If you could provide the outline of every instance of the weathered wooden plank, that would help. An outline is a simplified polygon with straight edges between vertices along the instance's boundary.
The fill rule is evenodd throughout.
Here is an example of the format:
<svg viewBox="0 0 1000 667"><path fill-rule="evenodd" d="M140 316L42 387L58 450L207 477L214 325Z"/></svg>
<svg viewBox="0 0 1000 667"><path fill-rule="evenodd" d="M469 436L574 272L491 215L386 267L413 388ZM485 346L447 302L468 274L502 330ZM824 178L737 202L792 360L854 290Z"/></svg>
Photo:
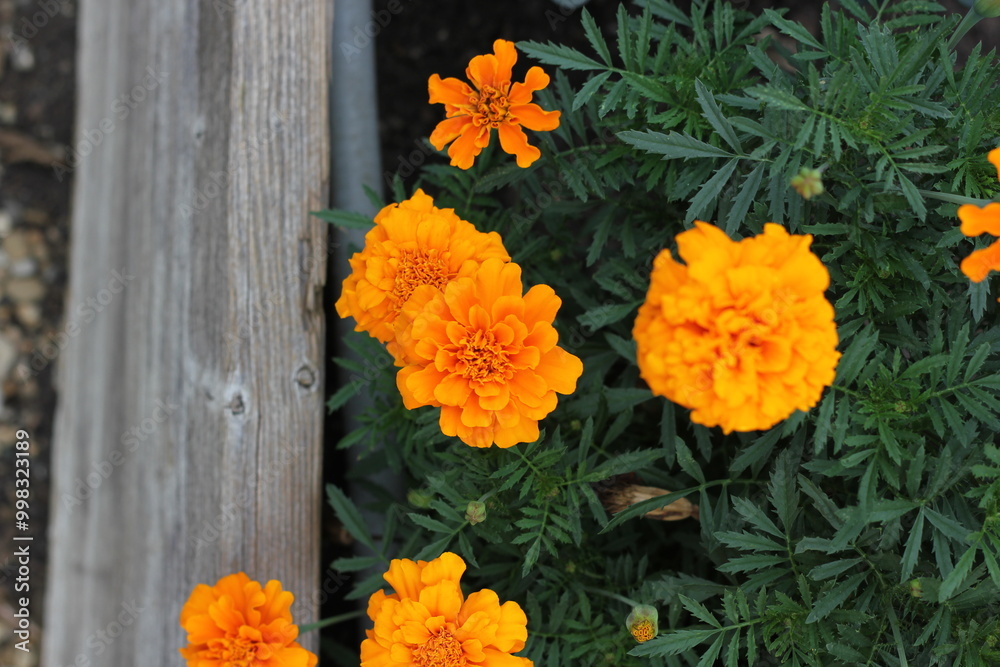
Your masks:
<svg viewBox="0 0 1000 667"><path fill-rule="evenodd" d="M321 297L326 261L326 228L307 213L327 206L328 185L328 70L332 0L187 0L84 0L81 10L73 234L67 319L79 326L59 359L61 400L55 424L50 576L43 659L52 666L87 664L125 667L181 664L176 652L186 639L176 619L192 586L241 570L260 580L276 578L300 594L294 610L300 623L314 620L318 572L324 326Z"/></svg>

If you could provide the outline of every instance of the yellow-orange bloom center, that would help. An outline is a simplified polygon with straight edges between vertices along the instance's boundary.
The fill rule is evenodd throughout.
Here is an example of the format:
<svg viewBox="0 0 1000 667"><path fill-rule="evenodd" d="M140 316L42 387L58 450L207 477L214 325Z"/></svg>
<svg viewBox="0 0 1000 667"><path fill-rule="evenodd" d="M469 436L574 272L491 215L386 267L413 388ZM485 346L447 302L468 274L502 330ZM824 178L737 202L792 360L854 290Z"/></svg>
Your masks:
<svg viewBox="0 0 1000 667"><path fill-rule="evenodd" d="M455 277L455 273L449 270L448 263L437 248L431 249L418 249L402 251L396 263L396 273L390 297L392 302L391 310L397 313L416 288L421 285L430 285L438 289L443 289L446 284Z"/></svg>
<svg viewBox="0 0 1000 667"><path fill-rule="evenodd" d="M506 346L499 343L493 331L489 330L477 330L464 338L455 356L457 360L456 371L466 379L484 382L496 381L504 382L513 376L512 364L509 360Z"/></svg>
<svg viewBox="0 0 1000 667"><path fill-rule="evenodd" d="M243 637L218 639L218 644L209 651L210 659L218 660L227 667L253 667L259 659L267 659L271 655L270 647Z"/></svg>
<svg viewBox="0 0 1000 667"><path fill-rule="evenodd" d="M412 657L414 664L418 667L466 667L467 661L461 644L448 630L442 629L438 634L433 635L422 645L412 650Z"/></svg>
<svg viewBox="0 0 1000 667"><path fill-rule="evenodd" d="M505 89L498 89L485 84L478 93L473 93L470 97L470 105L474 108L473 119L474 124L481 127L487 125L494 129L499 128L502 123L506 121L509 114L510 102Z"/></svg>
<svg viewBox="0 0 1000 667"><path fill-rule="evenodd" d="M653 623L647 619L634 624L631 628L631 632L634 638L639 642L645 642L655 637Z"/></svg>

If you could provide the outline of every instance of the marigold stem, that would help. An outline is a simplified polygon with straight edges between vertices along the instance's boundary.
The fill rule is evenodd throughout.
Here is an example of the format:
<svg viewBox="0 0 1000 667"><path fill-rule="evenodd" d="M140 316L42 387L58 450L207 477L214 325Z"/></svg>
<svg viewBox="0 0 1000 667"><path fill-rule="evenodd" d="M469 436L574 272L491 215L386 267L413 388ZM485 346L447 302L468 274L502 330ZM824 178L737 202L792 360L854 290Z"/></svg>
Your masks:
<svg viewBox="0 0 1000 667"><path fill-rule="evenodd" d="M957 27L948 44L948 49L953 50L964 36L968 33L970 29L985 17L978 12L972 7Z"/></svg>
<svg viewBox="0 0 1000 667"><path fill-rule="evenodd" d="M300 626L299 631L300 636L306 633L325 627L338 624L350 620L364 616L367 613L363 610L358 610L349 612L318 621L310 624Z"/></svg>

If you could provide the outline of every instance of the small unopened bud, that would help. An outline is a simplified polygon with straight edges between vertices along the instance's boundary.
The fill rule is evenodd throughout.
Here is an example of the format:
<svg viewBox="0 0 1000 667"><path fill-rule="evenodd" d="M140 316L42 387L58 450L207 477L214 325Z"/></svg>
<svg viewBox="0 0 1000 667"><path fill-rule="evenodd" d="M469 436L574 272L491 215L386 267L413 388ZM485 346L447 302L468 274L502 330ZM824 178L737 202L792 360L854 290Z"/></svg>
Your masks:
<svg viewBox="0 0 1000 667"><path fill-rule="evenodd" d="M465 518L470 524L475 525L483 522L486 518L486 507L485 503L477 501L472 501L468 503Z"/></svg>
<svg viewBox="0 0 1000 667"><path fill-rule="evenodd" d="M407 493L407 501L415 507L425 509L430 507L430 502L434 499L432 495L425 491L420 489L410 489Z"/></svg>
<svg viewBox="0 0 1000 667"><path fill-rule="evenodd" d="M637 642L642 643L654 638L658 633L658 612L654 607L646 605L636 605L626 619L626 625L630 632Z"/></svg>
<svg viewBox="0 0 1000 667"><path fill-rule="evenodd" d="M975 11L982 16L988 18L993 18L1000 17L1000 0L977 0L974 6Z"/></svg>
<svg viewBox="0 0 1000 667"><path fill-rule="evenodd" d="M919 598L923 598L923 590L921 581L918 579L913 579L910 583L910 593L912 597Z"/></svg>
<svg viewBox="0 0 1000 667"><path fill-rule="evenodd" d="M815 196L821 195L825 190L822 181L822 171L817 169L812 169L804 166L797 175L791 179L791 185L804 199L808 200Z"/></svg>

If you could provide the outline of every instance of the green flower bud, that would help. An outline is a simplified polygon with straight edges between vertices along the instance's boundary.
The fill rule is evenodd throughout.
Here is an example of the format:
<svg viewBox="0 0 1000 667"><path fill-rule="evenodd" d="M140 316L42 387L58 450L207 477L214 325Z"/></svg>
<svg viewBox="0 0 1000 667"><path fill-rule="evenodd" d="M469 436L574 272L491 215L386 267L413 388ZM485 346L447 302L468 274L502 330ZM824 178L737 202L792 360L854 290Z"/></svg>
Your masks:
<svg viewBox="0 0 1000 667"><path fill-rule="evenodd" d="M415 507L425 509L429 507L432 499L433 501L433 495L422 489L410 489L407 493L407 501Z"/></svg>
<svg viewBox="0 0 1000 667"><path fill-rule="evenodd" d="M485 503L477 501L472 501L468 503L465 518L470 524L475 525L484 521L486 517L486 507Z"/></svg>
<svg viewBox="0 0 1000 667"><path fill-rule="evenodd" d="M791 185L804 199L808 200L815 196L822 194L825 190L822 181L822 171L817 169L812 169L804 166L797 175L791 179Z"/></svg>
<svg viewBox="0 0 1000 667"><path fill-rule="evenodd" d="M626 619L626 626L637 642L642 643L654 638L658 633L658 612L654 607L646 605L636 605Z"/></svg>
<svg viewBox="0 0 1000 667"><path fill-rule="evenodd" d="M975 11L982 16L988 18L993 18L1000 17L1000 0L977 0L974 6Z"/></svg>
<svg viewBox="0 0 1000 667"><path fill-rule="evenodd" d="M923 590L921 581L918 579L913 579L910 583L910 593L912 597L919 598L923 598Z"/></svg>

